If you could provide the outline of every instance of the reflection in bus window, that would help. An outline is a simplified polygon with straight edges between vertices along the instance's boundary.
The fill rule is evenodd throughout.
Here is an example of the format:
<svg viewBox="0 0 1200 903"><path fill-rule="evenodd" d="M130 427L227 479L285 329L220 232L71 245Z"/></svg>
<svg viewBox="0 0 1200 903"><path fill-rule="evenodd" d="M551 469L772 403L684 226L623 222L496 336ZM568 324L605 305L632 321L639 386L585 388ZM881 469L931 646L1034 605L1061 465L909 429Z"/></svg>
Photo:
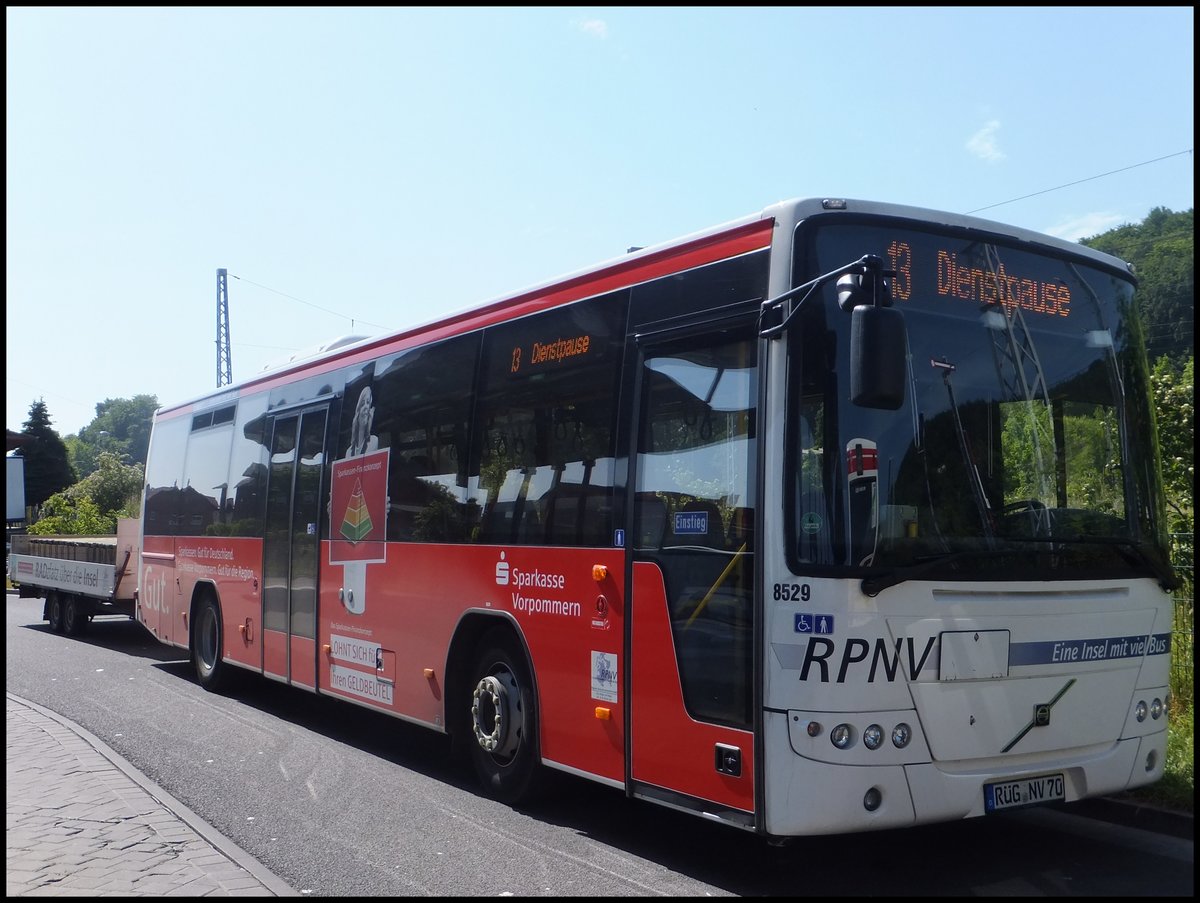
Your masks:
<svg viewBox="0 0 1200 903"><path fill-rule="evenodd" d="M613 530L612 490L615 470L615 415L625 307L623 292L534 316L488 330L485 340L485 360L477 419L477 444L470 486L483 511L476 537L478 542L580 546L612 545Z"/></svg>
<svg viewBox="0 0 1200 903"><path fill-rule="evenodd" d="M680 680L689 714L698 719L740 725L750 724L751 686L747 679L752 631L757 372L754 340L717 336L717 344L687 345L650 355L645 359L643 411L638 448L634 544L640 555L656 562L663 572Z"/></svg>
<svg viewBox="0 0 1200 903"><path fill-rule="evenodd" d="M478 508L466 500L466 470L468 429L479 336L469 335L395 355L376 363L374 386L374 428L378 435L378 444L391 450L389 458L387 540L392 541L421 542L467 542L478 517Z"/></svg>

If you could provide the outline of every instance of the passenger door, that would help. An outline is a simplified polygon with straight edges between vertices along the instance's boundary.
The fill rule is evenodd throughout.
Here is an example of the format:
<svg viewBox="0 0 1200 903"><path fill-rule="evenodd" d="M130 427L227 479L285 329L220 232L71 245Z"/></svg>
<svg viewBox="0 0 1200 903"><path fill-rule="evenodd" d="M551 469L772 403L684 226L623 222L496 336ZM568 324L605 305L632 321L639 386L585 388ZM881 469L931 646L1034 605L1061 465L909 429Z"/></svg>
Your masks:
<svg viewBox="0 0 1200 903"><path fill-rule="evenodd" d="M714 801L748 824L753 814L754 573L756 482L757 333L749 323L724 328L659 336L639 347L639 403L631 531L631 708L630 767L634 794L708 810Z"/></svg>
<svg viewBox="0 0 1200 903"><path fill-rule="evenodd" d="M273 419L267 499L263 573L263 670L267 676L311 689L316 689L316 610L318 594L320 528L326 492L323 485L327 406L276 415Z"/></svg>

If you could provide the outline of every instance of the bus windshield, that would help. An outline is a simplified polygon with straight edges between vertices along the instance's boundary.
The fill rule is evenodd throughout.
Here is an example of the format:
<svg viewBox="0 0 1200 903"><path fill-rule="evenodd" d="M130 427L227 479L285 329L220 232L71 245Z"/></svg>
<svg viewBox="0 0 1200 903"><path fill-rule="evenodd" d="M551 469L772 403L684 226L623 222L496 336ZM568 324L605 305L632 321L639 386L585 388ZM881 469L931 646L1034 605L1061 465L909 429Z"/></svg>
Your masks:
<svg viewBox="0 0 1200 903"><path fill-rule="evenodd" d="M798 570L862 573L867 591L915 577L950 579L1068 579L1101 576L1168 575L1162 530L1162 500L1143 341L1130 277L1086 259L978 233L932 231L901 220L839 219L836 223L810 221L797 229L794 285L868 254L877 254L892 271L892 303L904 313L908 344L905 404L895 412L859 407L849 401L847 372L851 318L839 309L833 283L806 301L788 335L789 466L785 471L791 562Z"/></svg>

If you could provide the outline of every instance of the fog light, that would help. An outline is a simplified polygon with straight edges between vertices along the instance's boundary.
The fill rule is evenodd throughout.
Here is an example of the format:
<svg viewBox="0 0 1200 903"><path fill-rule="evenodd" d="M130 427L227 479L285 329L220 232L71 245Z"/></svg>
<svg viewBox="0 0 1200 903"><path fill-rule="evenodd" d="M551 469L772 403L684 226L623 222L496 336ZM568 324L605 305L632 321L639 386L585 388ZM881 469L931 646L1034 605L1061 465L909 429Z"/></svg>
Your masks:
<svg viewBox="0 0 1200 903"><path fill-rule="evenodd" d="M1157 750L1151 750L1147 755L1146 760L1145 771L1148 773L1153 772L1157 764Z"/></svg>
<svg viewBox="0 0 1200 903"><path fill-rule="evenodd" d="M1150 706L1150 712L1152 719L1157 720L1162 716L1164 707L1162 702L1159 698L1154 698Z"/></svg>
<svg viewBox="0 0 1200 903"><path fill-rule="evenodd" d="M834 727L830 733L830 739L834 746L839 749L847 749L851 744L853 739L852 730L848 724L842 723Z"/></svg>
<svg viewBox="0 0 1200 903"><path fill-rule="evenodd" d="M820 735L822 728L820 722L808 721L806 729L808 736L814 738Z"/></svg>
<svg viewBox="0 0 1200 903"><path fill-rule="evenodd" d="M869 812L873 812L877 810L881 804L882 800L881 791L877 788L873 787L868 790L864 796L863 801L864 808Z"/></svg>
<svg viewBox="0 0 1200 903"><path fill-rule="evenodd" d="M863 742L866 747L871 750L875 750L881 745L884 736L882 727L877 724L870 724L863 732Z"/></svg>
<svg viewBox="0 0 1200 903"><path fill-rule="evenodd" d="M901 749L906 747L911 740L912 732L910 726L905 723L900 723L894 727L891 735L894 746Z"/></svg>
<svg viewBox="0 0 1200 903"><path fill-rule="evenodd" d="M1136 719L1139 723L1145 720L1147 713L1147 706L1144 701L1140 701L1136 704L1135 711L1135 715Z"/></svg>

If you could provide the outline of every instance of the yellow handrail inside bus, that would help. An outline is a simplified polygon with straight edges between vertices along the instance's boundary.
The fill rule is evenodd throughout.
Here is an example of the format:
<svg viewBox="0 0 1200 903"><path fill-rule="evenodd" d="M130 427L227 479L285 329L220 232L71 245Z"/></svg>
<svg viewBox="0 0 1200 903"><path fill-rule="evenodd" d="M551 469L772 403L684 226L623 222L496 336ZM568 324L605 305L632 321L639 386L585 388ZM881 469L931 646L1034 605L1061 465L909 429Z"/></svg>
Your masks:
<svg viewBox="0 0 1200 903"><path fill-rule="evenodd" d="M689 628L694 620L698 617L716 591L723 583L748 546L748 542L744 542L733 556L728 564L689 618L684 627L685 630Z"/></svg>

